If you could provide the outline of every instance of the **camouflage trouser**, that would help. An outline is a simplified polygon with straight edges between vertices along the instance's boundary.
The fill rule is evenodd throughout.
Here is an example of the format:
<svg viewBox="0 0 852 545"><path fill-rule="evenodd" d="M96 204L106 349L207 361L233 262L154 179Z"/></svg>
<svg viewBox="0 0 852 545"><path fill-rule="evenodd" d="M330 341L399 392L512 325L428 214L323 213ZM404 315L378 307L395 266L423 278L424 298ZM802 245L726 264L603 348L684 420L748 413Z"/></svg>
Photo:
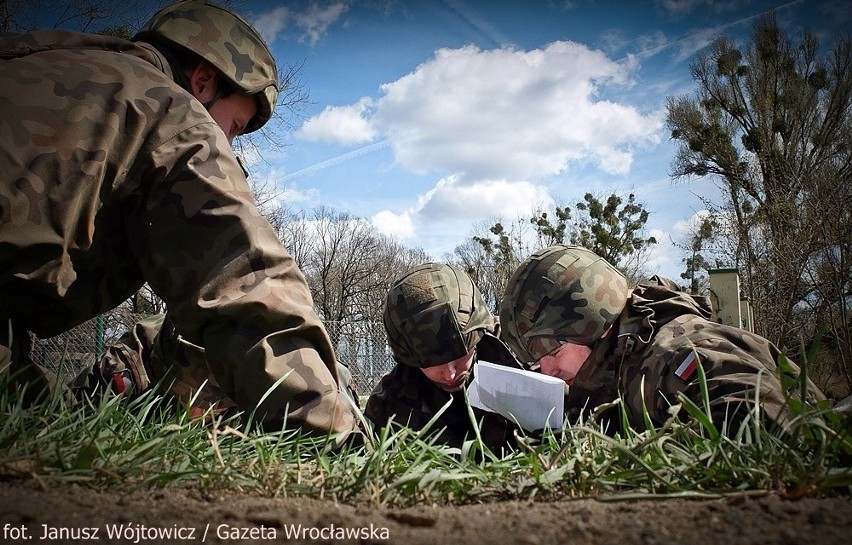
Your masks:
<svg viewBox="0 0 852 545"><path fill-rule="evenodd" d="M219 385L208 365L203 348L191 343L178 334L167 315L160 314L140 321L129 330L114 344L108 347L103 357L91 368L80 374L72 383L72 389L77 393L91 395L101 389L108 388L116 394L135 396L154 388L159 389L173 397L194 416L209 414L216 415L236 409L236 404ZM345 367L338 365L338 374L342 384L349 385L349 372ZM357 395L353 396L357 407Z"/></svg>
<svg viewBox="0 0 852 545"><path fill-rule="evenodd" d="M215 380L207 364L203 349L187 341L176 332L173 325L166 315L161 314L139 321L114 344L109 346L101 359L74 379L70 387L78 394L82 393L91 395L107 387L114 393L129 396L135 396L155 388L169 394L194 416L200 416L207 413L220 414L234 408L235 404L225 393Z"/></svg>
<svg viewBox="0 0 852 545"><path fill-rule="evenodd" d="M57 394L64 396L67 400L71 400L70 393L61 383L56 375L51 371L33 362L30 356L31 344L29 332L20 328L16 328L10 319L0 319L0 389L4 389L10 397L20 398L24 406L29 406L37 401L46 399Z"/></svg>

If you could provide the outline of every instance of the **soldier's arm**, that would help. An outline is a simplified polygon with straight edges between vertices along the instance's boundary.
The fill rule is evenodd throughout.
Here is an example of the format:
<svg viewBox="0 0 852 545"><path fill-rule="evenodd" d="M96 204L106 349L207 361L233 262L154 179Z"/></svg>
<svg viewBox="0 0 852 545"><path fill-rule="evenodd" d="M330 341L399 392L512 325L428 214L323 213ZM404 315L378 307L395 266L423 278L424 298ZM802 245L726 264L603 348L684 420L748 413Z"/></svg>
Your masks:
<svg viewBox="0 0 852 545"><path fill-rule="evenodd" d="M714 423L720 430L725 423L734 432L741 423L752 417L756 417L766 422L784 425L788 417L788 392L779 377L778 359L782 357L779 351L765 339L738 329L732 332L741 338L735 343L721 336L705 336L694 341L694 348L685 347L669 356L661 378L661 391L667 394L668 401L676 402L676 392L681 391L700 407L703 407L703 395L697 366L701 365L706 377L707 394ZM809 383L809 393L812 401L824 398L815 386ZM656 408L659 420L664 418L667 404L658 400ZM790 361L791 370L798 375L798 367Z"/></svg>
<svg viewBox="0 0 852 545"><path fill-rule="evenodd" d="M223 388L244 412L257 411L255 419L273 425L299 426L310 432L345 432L354 428L354 414L337 390L335 357L327 333L314 311L312 298L304 276L279 242L273 229L257 210L244 175L223 134L212 122L191 127L152 150L153 167L149 173L150 191L144 204L144 232L137 250L146 280L166 302L177 329L190 341L204 347L210 367Z"/></svg>
<svg viewBox="0 0 852 545"><path fill-rule="evenodd" d="M364 411L364 415L376 429L386 426L388 422L395 419L405 425L413 408L403 403L405 396L405 377L407 369L398 365L389 372L383 376L371 393L367 400Z"/></svg>

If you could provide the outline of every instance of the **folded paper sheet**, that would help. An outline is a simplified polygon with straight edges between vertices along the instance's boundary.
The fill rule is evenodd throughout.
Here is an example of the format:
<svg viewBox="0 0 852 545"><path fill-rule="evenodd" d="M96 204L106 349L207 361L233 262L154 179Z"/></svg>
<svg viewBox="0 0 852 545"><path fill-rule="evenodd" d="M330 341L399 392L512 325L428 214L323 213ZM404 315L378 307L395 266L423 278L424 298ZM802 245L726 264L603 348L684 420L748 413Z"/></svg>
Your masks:
<svg viewBox="0 0 852 545"><path fill-rule="evenodd" d="M474 377L468 389L468 397L472 406L488 411L497 413L514 422L527 431L536 431L544 428L559 429L563 427L565 382L560 379L534 372L503 366L484 361L478 361L475 366Z"/></svg>

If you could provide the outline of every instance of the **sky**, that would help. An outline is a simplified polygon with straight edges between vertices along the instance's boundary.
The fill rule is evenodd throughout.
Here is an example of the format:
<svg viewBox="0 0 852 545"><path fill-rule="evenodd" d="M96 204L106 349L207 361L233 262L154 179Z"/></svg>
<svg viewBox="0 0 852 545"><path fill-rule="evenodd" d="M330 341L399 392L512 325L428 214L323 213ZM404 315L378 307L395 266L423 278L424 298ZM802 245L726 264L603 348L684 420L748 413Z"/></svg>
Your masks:
<svg viewBox="0 0 852 545"><path fill-rule="evenodd" d="M321 204L366 219L381 232L396 237L409 247L420 247L439 260L481 228L499 218L508 221L530 217L533 209L579 202L587 191L600 196L633 194L650 213L647 232L658 240L648 265L649 272L677 278L684 267L674 241L681 241L690 222L705 208L705 199L720 203L720 193L713 179L672 180L669 175L676 148L665 126L665 98L696 92L688 64L721 33L741 43L750 35L756 16L773 9L780 23L791 32L804 25L829 42L852 27L852 13L846 2L811 0L780 2L753 1L661 0L640 2L447 0L443 1L277 2L246 0L239 8L268 41L279 63L300 67L299 76L308 99L290 131L282 132L284 148L265 151L251 166L252 176L274 182L291 208L310 211Z"/></svg>
<svg viewBox="0 0 852 545"><path fill-rule="evenodd" d="M271 124L272 135L283 147L262 146L257 156L243 156L255 181L273 184L294 212L324 206L365 219L380 231L441 260L483 226L530 217L534 210L579 202L587 191L604 198L613 193L625 197L632 192L649 213L648 234L657 239L647 270L677 279L684 267L674 241L681 241L707 202L722 202L714 179L672 180L669 175L676 148L665 126L666 98L695 93L697 88L690 76L689 63L721 34L739 42L746 40L758 15L772 9L781 25L793 34L804 25L829 44L841 33L852 30L852 9L845 0L651 0L647 1L533 0L367 0L313 1L233 0L232 4L253 23L268 42L279 65L295 67L306 98L289 127Z"/></svg>

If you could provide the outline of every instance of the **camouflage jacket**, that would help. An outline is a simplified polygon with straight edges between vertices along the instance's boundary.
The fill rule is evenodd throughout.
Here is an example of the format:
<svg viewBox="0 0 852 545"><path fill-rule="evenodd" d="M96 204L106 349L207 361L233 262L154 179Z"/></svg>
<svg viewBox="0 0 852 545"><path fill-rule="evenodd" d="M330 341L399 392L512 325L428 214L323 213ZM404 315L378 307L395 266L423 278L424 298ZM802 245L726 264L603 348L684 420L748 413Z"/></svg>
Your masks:
<svg viewBox="0 0 852 545"><path fill-rule="evenodd" d="M420 431L451 399L451 404L433 426L432 430L441 430L439 440L445 444L460 447L464 441L475 437L473 428L464 397L464 391L449 393L432 383L418 368L398 363L389 373L384 376L368 398L364 414L375 427L380 428L392 422ZM475 418L482 423L480 427L483 442L496 452L501 447L511 447L514 443L514 432L518 427L495 413L473 409ZM520 365L503 342L490 333L486 333L476 346L477 358L494 363L516 367Z"/></svg>
<svg viewBox="0 0 852 545"><path fill-rule="evenodd" d="M187 341L206 349L207 361L220 386L244 411L257 410L257 418L269 423L299 426L312 432L352 430L355 416L338 394L334 354L326 331L316 315L305 279L253 202L247 180L222 131L200 103L174 83L167 61L151 46L110 37L54 30L22 35L0 35L0 316L43 337L57 334L120 304L147 281L166 303L176 327Z"/></svg>
<svg viewBox="0 0 852 545"><path fill-rule="evenodd" d="M615 400L621 393L631 425L636 429L644 429L643 406L656 426L669 419L669 406L678 403L677 394L681 391L701 408L702 398L696 365L700 363L705 372L713 420L719 425L727 418L740 419L753 408L755 399L761 399L763 416L783 425L787 414L787 391L780 377L778 362L782 352L766 339L742 329L712 322L709 298L693 296L678 290L674 283L665 278L655 277L635 288L611 333L594 350L569 389L565 407L573 413ZM812 382L807 381L810 401L823 400L824 396ZM787 359L790 368L784 372L792 379L798 376L799 368Z"/></svg>

